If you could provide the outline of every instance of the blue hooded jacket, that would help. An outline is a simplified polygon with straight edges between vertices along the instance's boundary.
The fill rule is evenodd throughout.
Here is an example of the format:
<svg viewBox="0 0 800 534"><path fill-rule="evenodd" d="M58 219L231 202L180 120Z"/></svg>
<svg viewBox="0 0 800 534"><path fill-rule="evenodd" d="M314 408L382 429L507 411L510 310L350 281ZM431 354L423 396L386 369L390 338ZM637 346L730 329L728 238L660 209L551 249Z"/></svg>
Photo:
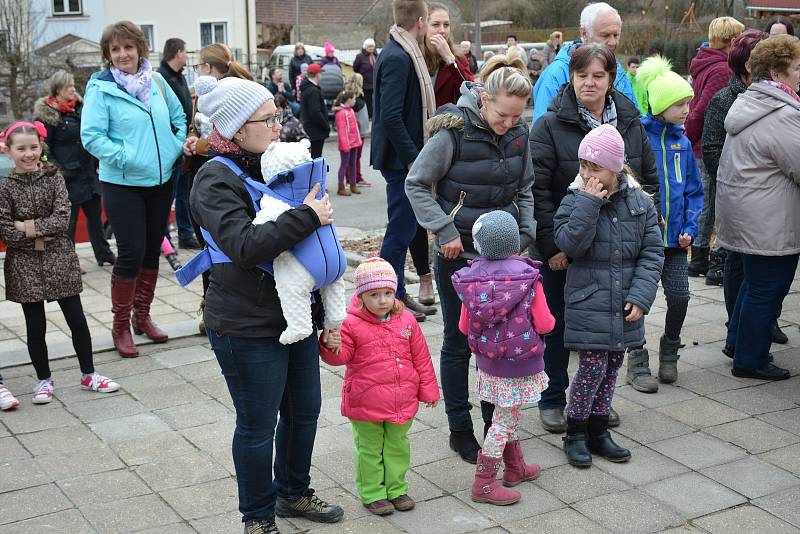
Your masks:
<svg viewBox="0 0 800 534"><path fill-rule="evenodd" d="M670 123L657 119L649 113L641 121L648 135L653 151L660 179L659 189L661 210L665 223L662 233L662 240L665 247L679 248L679 235L685 233L695 239L698 229L698 220L703 207L704 197L701 177L693 151L691 143L684 133L684 126Z"/></svg>
<svg viewBox="0 0 800 534"><path fill-rule="evenodd" d="M81 138L84 148L100 161L99 181L128 186L153 187L169 180L175 163L182 153L182 146L186 136L187 121L180 101L161 75L154 71L150 91L150 109L116 83L109 69L93 74L87 85L81 123ZM166 94L162 95L156 77L160 78Z"/></svg>
<svg viewBox="0 0 800 534"><path fill-rule="evenodd" d="M535 124L538 119L547 112L550 103L564 84L569 83L569 66L572 52L584 42L578 39L562 47L556 57L542 73L533 89L534 101L534 112L531 127ZM630 99L634 104L638 105L631 83L622 65L617 60L617 72L614 84L616 89Z"/></svg>

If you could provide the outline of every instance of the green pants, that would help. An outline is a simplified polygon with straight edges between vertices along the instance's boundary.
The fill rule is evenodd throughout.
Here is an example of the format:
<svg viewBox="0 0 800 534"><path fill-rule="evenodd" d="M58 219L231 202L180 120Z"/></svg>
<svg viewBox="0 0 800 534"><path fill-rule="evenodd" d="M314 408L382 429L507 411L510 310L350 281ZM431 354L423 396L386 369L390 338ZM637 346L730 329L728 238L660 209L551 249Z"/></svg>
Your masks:
<svg viewBox="0 0 800 534"><path fill-rule="evenodd" d="M410 447L407 434L412 424L413 419L401 425L385 422L370 422L351 420L355 445L355 464L356 486L363 503L367 504L384 499L393 499L407 494L408 488L405 476L410 464Z"/></svg>

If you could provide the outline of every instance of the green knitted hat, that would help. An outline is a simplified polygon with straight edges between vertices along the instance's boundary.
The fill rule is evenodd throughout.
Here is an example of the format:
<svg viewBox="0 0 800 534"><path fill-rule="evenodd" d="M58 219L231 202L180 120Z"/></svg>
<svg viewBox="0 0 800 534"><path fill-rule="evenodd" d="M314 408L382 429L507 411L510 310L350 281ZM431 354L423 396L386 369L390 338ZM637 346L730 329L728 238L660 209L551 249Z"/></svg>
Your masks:
<svg viewBox="0 0 800 534"><path fill-rule="evenodd" d="M682 77L671 70L672 65L668 59L662 56L656 55L646 59L638 69L636 78L638 82L642 83L647 92L650 109L653 115L657 116L674 104L688 97L693 97L694 93L690 84Z"/></svg>

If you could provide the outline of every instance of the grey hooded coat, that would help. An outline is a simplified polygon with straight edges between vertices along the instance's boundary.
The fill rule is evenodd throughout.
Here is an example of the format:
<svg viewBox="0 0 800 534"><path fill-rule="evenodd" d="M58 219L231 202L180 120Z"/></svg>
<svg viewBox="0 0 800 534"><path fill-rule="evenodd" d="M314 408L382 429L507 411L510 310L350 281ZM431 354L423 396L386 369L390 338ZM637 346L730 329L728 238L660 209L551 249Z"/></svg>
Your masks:
<svg viewBox="0 0 800 534"><path fill-rule="evenodd" d="M555 244L570 257L571 263L568 269L565 291L565 347L574 350L596 350L623 351L627 348L641 347L645 340L644 317L634 322L625 321L625 303L633 303L647 314L655 298L664 258L657 211L651 199L633 178L623 173L620 177L620 189L609 198L599 198L582 191L584 180L579 176L573 181L554 218Z"/></svg>

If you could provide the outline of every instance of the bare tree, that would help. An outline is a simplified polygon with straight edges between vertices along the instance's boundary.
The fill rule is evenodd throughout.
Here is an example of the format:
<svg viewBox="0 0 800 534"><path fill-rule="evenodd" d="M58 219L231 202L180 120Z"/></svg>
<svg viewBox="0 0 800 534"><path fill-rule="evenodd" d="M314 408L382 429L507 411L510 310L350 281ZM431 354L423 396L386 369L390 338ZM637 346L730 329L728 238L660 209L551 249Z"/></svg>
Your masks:
<svg viewBox="0 0 800 534"><path fill-rule="evenodd" d="M32 109L33 103L38 96L41 83L48 75L47 65L34 55L34 35L40 35L42 30L41 25L45 17L33 10L30 0L0 0L0 87L10 98L13 115L18 118L24 116Z"/></svg>

